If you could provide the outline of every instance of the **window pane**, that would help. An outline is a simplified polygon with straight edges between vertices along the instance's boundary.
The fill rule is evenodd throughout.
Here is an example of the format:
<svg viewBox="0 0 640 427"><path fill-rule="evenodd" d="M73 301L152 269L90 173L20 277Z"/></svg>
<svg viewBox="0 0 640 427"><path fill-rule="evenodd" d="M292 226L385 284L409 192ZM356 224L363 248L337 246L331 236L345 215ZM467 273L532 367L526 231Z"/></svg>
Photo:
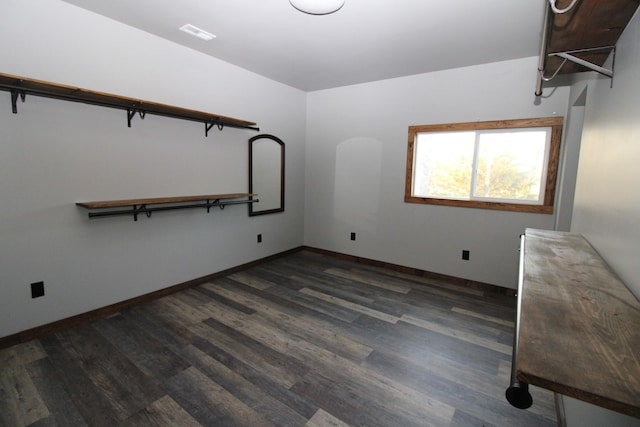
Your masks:
<svg viewBox="0 0 640 427"><path fill-rule="evenodd" d="M475 132L444 132L440 133L417 133L414 171L415 169L413 195L419 197L451 198L468 200L470 196L473 156L475 140Z"/></svg>
<svg viewBox="0 0 640 427"><path fill-rule="evenodd" d="M492 133L482 133L479 138L476 181L473 194L475 198L503 199L536 202L542 203L544 188L542 188L543 168L545 164L545 152L547 137L547 130Z"/></svg>

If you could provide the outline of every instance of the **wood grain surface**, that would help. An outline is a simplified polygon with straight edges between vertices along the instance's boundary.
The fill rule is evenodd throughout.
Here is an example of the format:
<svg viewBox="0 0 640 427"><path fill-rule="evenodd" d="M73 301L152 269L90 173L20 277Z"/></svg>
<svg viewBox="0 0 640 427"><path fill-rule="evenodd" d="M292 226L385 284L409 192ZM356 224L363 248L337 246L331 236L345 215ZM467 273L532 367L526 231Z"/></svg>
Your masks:
<svg viewBox="0 0 640 427"><path fill-rule="evenodd" d="M441 280L432 280L302 250L117 313L113 315L0 350L0 426L54 425L75 426L341 426L520 426L555 426L552 393L532 386L535 405L526 412L512 407L503 397L509 381L510 351L516 302L513 296L471 289Z"/></svg>
<svg viewBox="0 0 640 427"><path fill-rule="evenodd" d="M0 73L0 89L9 90L9 89L22 90L28 93L39 93L43 96L65 98L72 97L79 101L91 104L105 105L122 109L133 108L137 111L145 111L152 114L165 115L173 117L179 117L184 119L217 123L220 122L232 125L245 126L255 125L257 123L220 115L164 104L97 91L19 76L8 74Z"/></svg>
<svg viewBox="0 0 640 427"><path fill-rule="evenodd" d="M640 303L591 246L581 235L528 229L525 236L525 249L518 368L518 379L604 407L640 417Z"/></svg>
<svg viewBox="0 0 640 427"><path fill-rule="evenodd" d="M256 196L256 194L242 193L231 193L229 194L220 194L202 195L186 196L164 197L117 200L101 201L77 202L76 205L87 209L95 209L132 206L157 204L180 203L201 201L227 200L231 199L246 198Z"/></svg>

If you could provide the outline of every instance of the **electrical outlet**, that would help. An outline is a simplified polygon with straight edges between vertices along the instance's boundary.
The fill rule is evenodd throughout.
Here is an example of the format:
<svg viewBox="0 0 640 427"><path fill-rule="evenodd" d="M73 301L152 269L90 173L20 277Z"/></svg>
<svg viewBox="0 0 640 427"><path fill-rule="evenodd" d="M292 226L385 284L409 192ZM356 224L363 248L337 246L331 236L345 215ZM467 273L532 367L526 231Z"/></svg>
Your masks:
<svg viewBox="0 0 640 427"><path fill-rule="evenodd" d="M469 260L470 258L470 251L468 250L463 250L462 253L462 259L465 260Z"/></svg>
<svg viewBox="0 0 640 427"><path fill-rule="evenodd" d="M350 235L350 239L353 241L357 240L356 239L356 234L355 232L351 232Z"/></svg>
<svg viewBox="0 0 640 427"><path fill-rule="evenodd" d="M41 282L37 282L31 283L31 297L34 298L40 297L44 296L44 281L39 281Z"/></svg>
<svg viewBox="0 0 640 427"><path fill-rule="evenodd" d="M258 234L257 237L257 243L261 243L262 241L262 234Z"/></svg>

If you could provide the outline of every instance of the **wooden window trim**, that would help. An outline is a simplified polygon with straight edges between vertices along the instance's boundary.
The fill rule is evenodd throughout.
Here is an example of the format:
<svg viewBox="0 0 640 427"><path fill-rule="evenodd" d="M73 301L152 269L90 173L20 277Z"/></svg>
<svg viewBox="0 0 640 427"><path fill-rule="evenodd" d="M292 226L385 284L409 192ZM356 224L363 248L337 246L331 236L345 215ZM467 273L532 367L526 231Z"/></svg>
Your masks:
<svg viewBox="0 0 640 427"><path fill-rule="evenodd" d="M408 203L426 204L507 211L547 214L553 214L561 144L563 121L563 117L548 117L546 118L537 118L491 121L409 126L408 131L408 142L404 201ZM530 128L532 127L551 127L551 133L544 199L541 205L493 202L469 200L457 200L437 198L417 197L412 195L413 171L416 134L423 132L439 132L498 129L521 128Z"/></svg>

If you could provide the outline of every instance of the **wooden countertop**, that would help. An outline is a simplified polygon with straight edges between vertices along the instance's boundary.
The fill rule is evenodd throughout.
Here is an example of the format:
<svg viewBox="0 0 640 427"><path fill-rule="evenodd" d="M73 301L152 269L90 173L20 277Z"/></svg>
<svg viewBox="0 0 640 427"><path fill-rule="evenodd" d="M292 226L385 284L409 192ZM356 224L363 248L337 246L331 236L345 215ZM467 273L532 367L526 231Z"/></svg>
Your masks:
<svg viewBox="0 0 640 427"><path fill-rule="evenodd" d="M640 418L640 304L638 300L583 237L577 234L527 229L525 236L525 250L517 379L597 405Z"/></svg>

